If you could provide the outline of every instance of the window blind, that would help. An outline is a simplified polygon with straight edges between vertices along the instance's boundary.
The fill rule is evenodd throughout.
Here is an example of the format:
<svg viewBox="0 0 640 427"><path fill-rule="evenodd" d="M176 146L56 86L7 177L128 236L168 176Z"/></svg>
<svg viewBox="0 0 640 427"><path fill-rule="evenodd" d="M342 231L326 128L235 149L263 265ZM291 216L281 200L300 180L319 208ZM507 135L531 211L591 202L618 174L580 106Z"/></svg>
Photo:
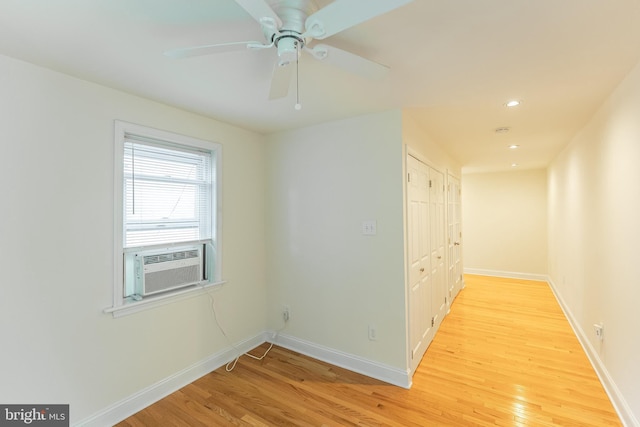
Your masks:
<svg viewBox="0 0 640 427"><path fill-rule="evenodd" d="M126 134L124 144L124 207L123 248L129 248L212 239L213 161L211 152Z"/></svg>

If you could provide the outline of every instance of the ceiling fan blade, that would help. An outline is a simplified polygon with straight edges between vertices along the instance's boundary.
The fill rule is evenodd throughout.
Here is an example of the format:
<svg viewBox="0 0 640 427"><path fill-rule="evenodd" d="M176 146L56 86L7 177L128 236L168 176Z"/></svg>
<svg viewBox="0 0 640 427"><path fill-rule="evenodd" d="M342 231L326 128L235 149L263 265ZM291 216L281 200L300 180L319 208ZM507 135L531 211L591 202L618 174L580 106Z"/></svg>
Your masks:
<svg viewBox="0 0 640 427"><path fill-rule="evenodd" d="M250 48L265 47L270 47L270 45L263 45L262 43L253 41L244 41L242 42L234 42L206 45L174 49L163 52L165 56L175 59L179 59L216 53L244 50Z"/></svg>
<svg viewBox="0 0 640 427"><path fill-rule="evenodd" d="M272 100L285 97L287 96L290 84L292 73L293 66L290 64L286 66L280 66L277 62L274 66L270 90L269 96L269 100Z"/></svg>
<svg viewBox="0 0 640 427"><path fill-rule="evenodd" d="M389 67L383 65L367 59L353 53L339 49L335 47L323 44L317 44L310 48L304 49L317 59L334 65L352 73L366 77L375 79L384 77L389 72Z"/></svg>
<svg viewBox="0 0 640 427"><path fill-rule="evenodd" d="M234 0L258 22L264 27L271 28L274 32L282 26L282 21L274 11L266 0Z"/></svg>
<svg viewBox="0 0 640 427"><path fill-rule="evenodd" d="M323 39L356 25L400 7L413 1L414 0L387 0L383 1L359 0L336 0L308 17L305 22L306 35L316 39Z"/></svg>

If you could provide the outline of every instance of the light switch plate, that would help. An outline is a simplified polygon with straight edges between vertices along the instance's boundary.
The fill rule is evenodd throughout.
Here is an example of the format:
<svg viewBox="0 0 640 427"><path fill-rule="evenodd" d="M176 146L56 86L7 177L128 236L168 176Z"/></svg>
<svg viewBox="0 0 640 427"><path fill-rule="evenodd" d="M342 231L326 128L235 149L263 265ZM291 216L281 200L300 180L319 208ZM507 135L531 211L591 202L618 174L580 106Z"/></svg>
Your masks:
<svg viewBox="0 0 640 427"><path fill-rule="evenodd" d="M362 234L365 235L376 235L377 233L377 225L375 220L367 220L362 222Z"/></svg>

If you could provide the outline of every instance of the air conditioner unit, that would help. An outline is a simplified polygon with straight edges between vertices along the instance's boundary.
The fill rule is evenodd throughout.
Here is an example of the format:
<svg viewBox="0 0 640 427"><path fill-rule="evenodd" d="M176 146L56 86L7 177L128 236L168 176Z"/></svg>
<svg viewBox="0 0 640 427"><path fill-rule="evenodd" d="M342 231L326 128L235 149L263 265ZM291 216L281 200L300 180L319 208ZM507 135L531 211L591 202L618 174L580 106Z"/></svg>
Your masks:
<svg viewBox="0 0 640 427"><path fill-rule="evenodd" d="M195 247L149 252L142 252L134 254L135 292L137 296L143 297L175 289L197 284L203 281L203 249L201 245Z"/></svg>

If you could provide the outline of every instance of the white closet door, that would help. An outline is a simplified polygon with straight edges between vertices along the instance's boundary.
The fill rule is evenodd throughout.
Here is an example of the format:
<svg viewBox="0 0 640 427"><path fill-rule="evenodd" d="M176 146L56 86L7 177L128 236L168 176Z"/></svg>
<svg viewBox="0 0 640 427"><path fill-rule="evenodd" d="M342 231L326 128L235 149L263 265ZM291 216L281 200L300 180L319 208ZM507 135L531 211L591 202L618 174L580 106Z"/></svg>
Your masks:
<svg viewBox="0 0 640 427"><path fill-rule="evenodd" d="M432 324L437 328L446 314L447 308L447 282L445 258L446 242L445 207L444 174L433 169L429 169L430 180L429 185L430 194L429 198L430 212L430 233L431 269L432 291Z"/></svg>
<svg viewBox="0 0 640 427"><path fill-rule="evenodd" d="M449 306L462 288L462 259L461 249L462 245L461 220L461 193L460 180L452 175L448 175L448 190L447 194L448 202L448 249L449 247L448 266L448 277Z"/></svg>
<svg viewBox="0 0 640 427"><path fill-rule="evenodd" d="M433 337L432 318L432 304L431 299L432 289L429 233L430 229L429 206L429 168L423 163L408 155L407 162L408 181L407 186L408 241L409 275L409 331L412 371L416 368Z"/></svg>

